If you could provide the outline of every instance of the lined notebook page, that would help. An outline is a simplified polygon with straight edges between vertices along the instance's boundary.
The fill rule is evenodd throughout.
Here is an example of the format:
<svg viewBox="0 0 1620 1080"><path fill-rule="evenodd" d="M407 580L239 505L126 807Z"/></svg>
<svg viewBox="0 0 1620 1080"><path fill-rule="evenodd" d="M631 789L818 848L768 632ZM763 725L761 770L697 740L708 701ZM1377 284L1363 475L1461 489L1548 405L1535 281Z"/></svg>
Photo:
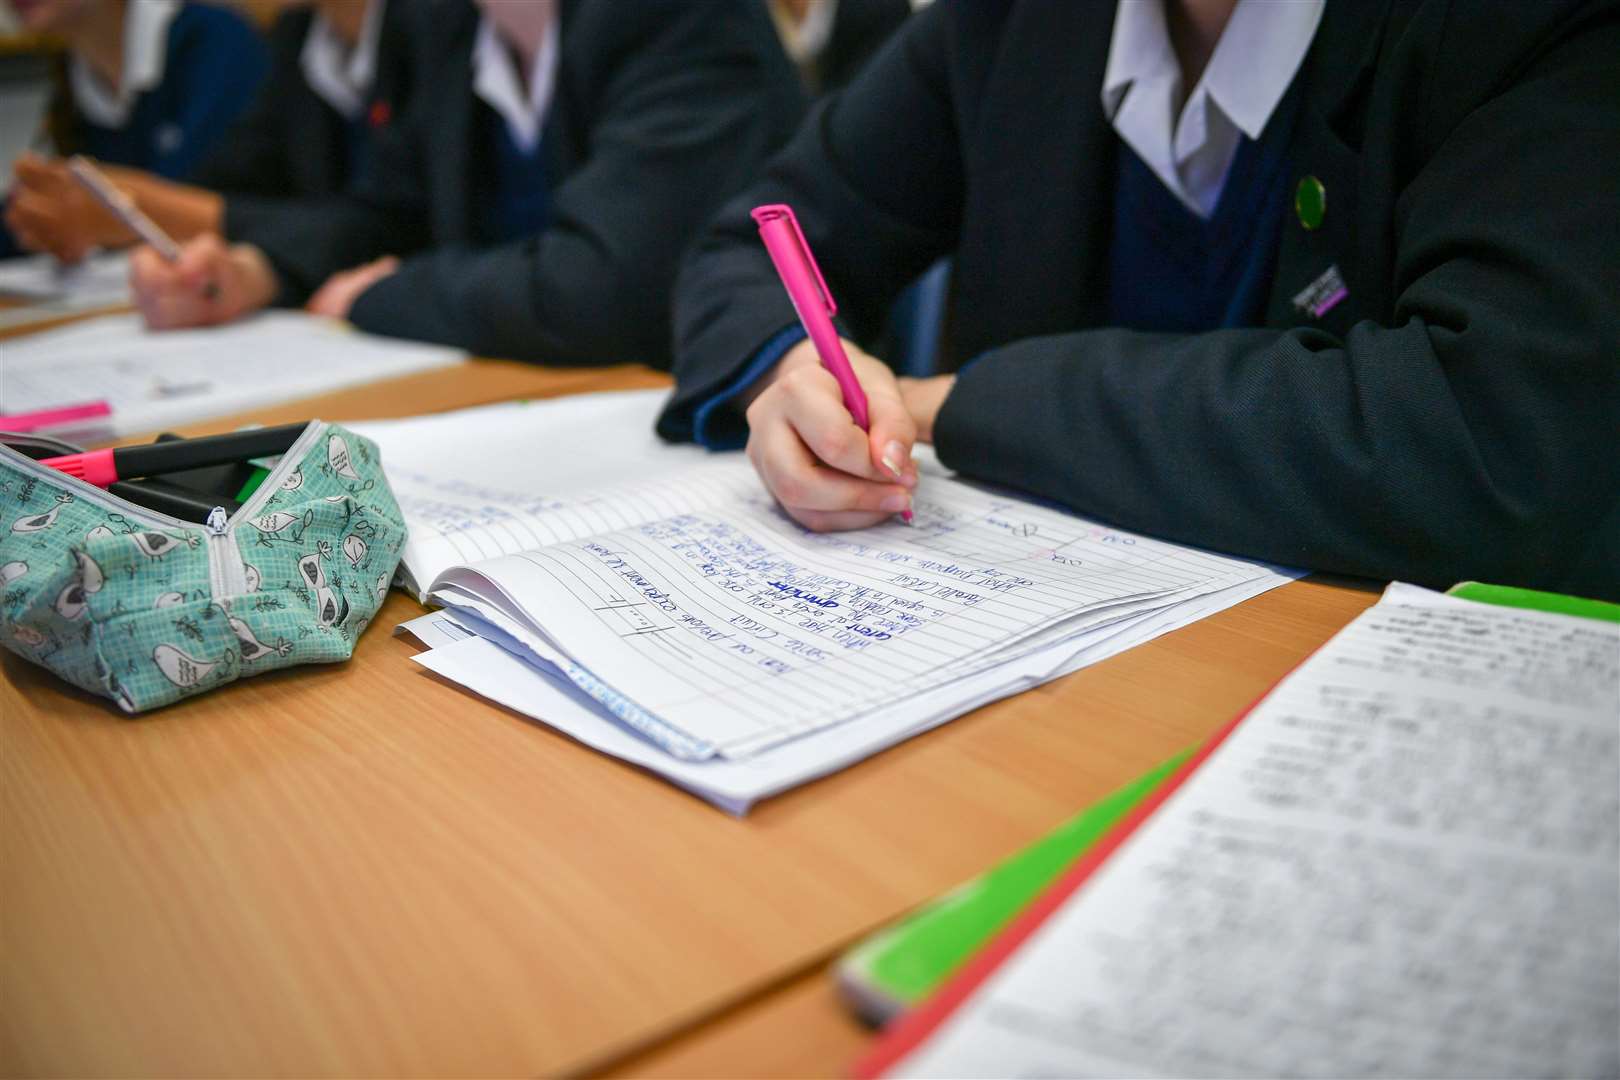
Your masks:
<svg viewBox="0 0 1620 1080"><path fill-rule="evenodd" d="M1613 1076L1620 1068L1620 626L1472 603L1398 585L1279 687L1131 839L894 1071L899 1075Z"/></svg>
<svg viewBox="0 0 1620 1080"><path fill-rule="evenodd" d="M417 592L449 567L542 547L720 503L753 490L758 483L741 455L713 455L697 447L665 445L652 430L666 391L650 390L573 396L549 401L506 403L417 418L356 424L353 428L378 443L392 489L409 523L410 537L401 563L409 585Z"/></svg>
<svg viewBox="0 0 1620 1080"><path fill-rule="evenodd" d="M575 666L568 673L624 720L681 757L747 756L990 668L1067 635L1257 577L1266 568L1139 537L943 478L926 477L915 499L916 528L893 522L857 532L820 535L806 532L787 519L757 486L722 509L684 514L452 570L439 580L482 596L528 623ZM672 727L688 739L677 746L659 735Z"/></svg>

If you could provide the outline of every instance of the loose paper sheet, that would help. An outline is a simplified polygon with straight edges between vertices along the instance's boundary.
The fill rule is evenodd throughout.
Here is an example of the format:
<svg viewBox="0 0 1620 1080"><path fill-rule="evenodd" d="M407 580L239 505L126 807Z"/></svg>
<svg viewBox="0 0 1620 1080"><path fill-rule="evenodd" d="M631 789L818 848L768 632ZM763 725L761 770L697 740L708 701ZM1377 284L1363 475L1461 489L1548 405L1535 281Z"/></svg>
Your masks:
<svg viewBox="0 0 1620 1080"><path fill-rule="evenodd" d="M112 407L112 435L152 431L384 378L461 363L466 354L458 350L362 334L338 322L297 312L275 311L219 327L150 333L135 314L105 316L8 342L0 352L0 411L23 412L104 400Z"/></svg>
<svg viewBox="0 0 1620 1080"><path fill-rule="evenodd" d="M896 1075L939 1076L1591 1076L1620 1072L1620 628L1613 624L1472 603L1397 585L1259 705L1179 791L895 1071Z"/></svg>

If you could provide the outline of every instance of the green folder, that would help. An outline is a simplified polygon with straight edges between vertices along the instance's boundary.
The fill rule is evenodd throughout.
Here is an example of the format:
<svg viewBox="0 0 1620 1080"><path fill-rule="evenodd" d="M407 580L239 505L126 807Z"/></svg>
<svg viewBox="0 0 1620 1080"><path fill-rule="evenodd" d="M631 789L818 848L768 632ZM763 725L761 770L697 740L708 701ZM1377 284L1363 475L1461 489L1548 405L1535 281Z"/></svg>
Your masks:
<svg viewBox="0 0 1620 1080"><path fill-rule="evenodd" d="M838 962L837 977L841 992L857 1014L868 1023L880 1026L933 993L955 970L1165 780L1194 752L1188 749L1077 814L1050 833L985 872L855 946Z"/></svg>
<svg viewBox="0 0 1620 1080"><path fill-rule="evenodd" d="M1620 605L1608 602L1508 586L1493 585L1470 581L1457 584L1447 591L1447 595L1486 603L1596 619L1620 623Z"/></svg>

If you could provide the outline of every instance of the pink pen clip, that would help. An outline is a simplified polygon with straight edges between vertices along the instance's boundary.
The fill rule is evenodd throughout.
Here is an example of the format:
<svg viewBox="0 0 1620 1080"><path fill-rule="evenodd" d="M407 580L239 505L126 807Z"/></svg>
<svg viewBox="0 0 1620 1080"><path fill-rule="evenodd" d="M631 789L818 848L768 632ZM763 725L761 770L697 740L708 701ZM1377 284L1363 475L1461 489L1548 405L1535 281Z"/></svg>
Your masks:
<svg viewBox="0 0 1620 1080"><path fill-rule="evenodd" d="M823 366L837 379L845 406L859 427L867 431L870 425L866 396L844 351L832 318L837 308L792 209L783 203L755 207L751 213L758 226L762 240L803 326L814 345Z"/></svg>

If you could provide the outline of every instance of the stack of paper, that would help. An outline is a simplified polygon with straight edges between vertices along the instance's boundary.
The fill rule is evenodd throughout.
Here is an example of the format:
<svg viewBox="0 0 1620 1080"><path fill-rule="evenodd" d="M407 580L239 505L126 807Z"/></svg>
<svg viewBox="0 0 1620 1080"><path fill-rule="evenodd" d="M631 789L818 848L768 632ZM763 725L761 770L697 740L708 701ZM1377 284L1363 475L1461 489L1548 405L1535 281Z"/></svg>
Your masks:
<svg viewBox="0 0 1620 1080"><path fill-rule="evenodd" d="M0 310L0 328L21 326L81 312L126 305L131 302L127 253L100 253L89 257L79 264L67 266L44 254L0 261L0 297L22 302L21 306Z"/></svg>
<svg viewBox="0 0 1620 1080"><path fill-rule="evenodd" d="M105 316L7 343L0 355L0 412L27 412L104 400L112 408L111 435L152 431L384 378L462 362L467 355L459 350L366 335L337 322L296 312L267 312L239 322L213 328L150 333L135 314Z"/></svg>
<svg viewBox="0 0 1620 1080"><path fill-rule="evenodd" d="M888 1039L858 1071L904 1076L1614 1076L1620 1073L1620 625L1563 615L1484 605L1398 584L1256 707L1105 861L1088 859Z"/></svg>
<svg viewBox="0 0 1620 1080"><path fill-rule="evenodd" d="M654 520L682 508L718 504L753 491L758 483L738 455L713 455L698 447L665 445L654 433L653 422L665 396L661 390L571 396L554 401L505 403L422 417L352 424L353 429L375 440L382 449L389 483L408 518L410 535L400 569L400 581L424 602L429 582L451 567L544 546L558 541Z"/></svg>
<svg viewBox="0 0 1620 1080"><path fill-rule="evenodd" d="M1273 568L1152 540L961 483L926 461L912 528L896 521L848 534L810 534L782 515L741 458L659 446L650 433L659 395L641 393L489 408L407 422L360 425L376 441L413 533L405 570L448 610L411 628L436 648L417 659L433 670L609 753L650 768L733 812L985 704L1083 666L1290 579ZM448 546L477 551L482 559L445 563ZM495 452L468 466L480 450L520 445L528 452ZM570 477L581 466L590 472L589 487Z"/></svg>

